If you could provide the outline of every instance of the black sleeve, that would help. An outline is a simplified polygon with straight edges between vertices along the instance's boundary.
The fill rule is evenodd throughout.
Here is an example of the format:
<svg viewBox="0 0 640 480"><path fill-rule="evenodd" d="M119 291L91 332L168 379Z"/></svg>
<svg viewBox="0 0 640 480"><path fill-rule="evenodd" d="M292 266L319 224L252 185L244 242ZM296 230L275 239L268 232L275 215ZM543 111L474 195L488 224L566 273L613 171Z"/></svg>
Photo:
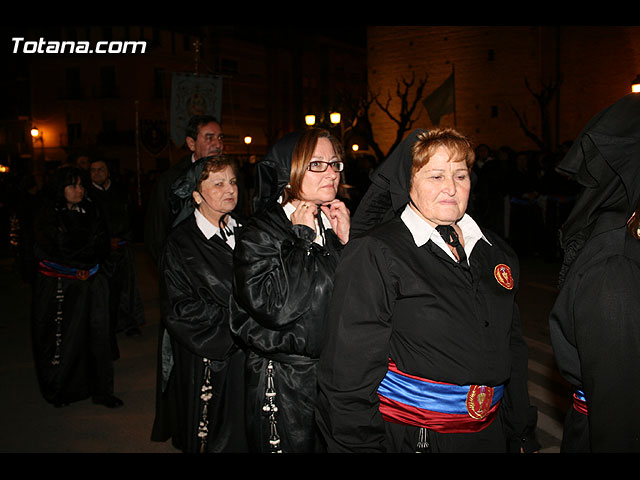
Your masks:
<svg viewBox="0 0 640 480"><path fill-rule="evenodd" d="M173 338L196 355L214 360L223 360L228 352L232 343L229 331L228 314L228 296L221 295L216 290L221 288L215 278L211 277L211 285L205 285L198 281L194 272L190 271L185 256L189 256L183 246L169 241L164 251L160 268L164 321L167 329Z"/></svg>
<svg viewBox="0 0 640 480"><path fill-rule="evenodd" d="M587 402L592 451L608 451L617 452L640 451L640 421L634 413L637 408L637 400L640 394L638 363L640 348L640 323L638 315L640 311L640 298L638 294L640 282L640 265L623 255L609 257L600 268L590 268L581 278L576 290L575 313L575 337L580 357L583 387Z"/></svg>
<svg viewBox="0 0 640 480"><path fill-rule="evenodd" d="M328 331L318 370L319 394L317 409L317 420L330 452L384 452L385 431L384 422L378 408L377 388L387 372L389 353L389 340L391 333L391 317L395 295L395 290L384 256L374 240L366 238L351 240L345 249L336 274L329 315Z"/></svg>
<svg viewBox="0 0 640 480"><path fill-rule="evenodd" d="M322 268L317 265L322 254L312 245L315 234L311 228L303 225L293 225L294 237L280 239L268 231L258 228L248 228L243 230L234 252L234 295L239 304L261 325L272 330L282 329L304 317L304 313L314 304L317 283L321 282Z"/></svg>

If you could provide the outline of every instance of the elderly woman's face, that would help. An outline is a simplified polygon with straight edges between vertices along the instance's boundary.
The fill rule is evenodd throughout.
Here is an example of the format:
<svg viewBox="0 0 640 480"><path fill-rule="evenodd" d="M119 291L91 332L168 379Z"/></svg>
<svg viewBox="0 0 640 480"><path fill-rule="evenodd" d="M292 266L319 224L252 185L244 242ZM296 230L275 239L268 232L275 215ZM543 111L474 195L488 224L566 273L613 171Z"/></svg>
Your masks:
<svg viewBox="0 0 640 480"><path fill-rule="evenodd" d="M320 205L334 200L337 194L340 180L340 172L336 172L330 165L324 165L328 168L322 172L306 171L302 181L300 195L302 200L317 203L315 204ZM339 161L332 144L330 140L326 138L319 138L310 162L323 162L330 163Z"/></svg>
<svg viewBox="0 0 640 480"><path fill-rule="evenodd" d="M236 206L238 198L238 189L236 180L236 176L231 166L227 166L223 169L209 174L208 178L201 183L200 188L200 192L194 192L193 196L201 213L215 225L220 217L224 214L231 212Z"/></svg>
<svg viewBox="0 0 640 480"><path fill-rule="evenodd" d="M451 161L451 153L443 147L439 147L425 165L414 174L410 191L411 198L418 208L420 213L432 226L452 224L463 216L466 211L471 186L469 171L464 161Z"/></svg>

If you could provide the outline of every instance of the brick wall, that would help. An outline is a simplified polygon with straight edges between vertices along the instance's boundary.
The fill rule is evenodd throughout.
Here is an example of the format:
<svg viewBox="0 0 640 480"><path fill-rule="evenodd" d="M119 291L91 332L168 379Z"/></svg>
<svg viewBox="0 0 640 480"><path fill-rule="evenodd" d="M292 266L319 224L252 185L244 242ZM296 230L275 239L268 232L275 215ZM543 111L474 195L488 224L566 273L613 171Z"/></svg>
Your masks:
<svg viewBox="0 0 640 480"><path fill-rule="evenodd" d="M513 26L438 26L434 27L383 26L368 28L368 80L370 89L385 100L389 91L393 97L392 110L398 111L398 103L394 93L397 79L410 77L414 71L417 79L428 77L424 92L427 96L440 85L455 67L455 83L456 113L442 117L440 126L454 126L471 137L475 144L485 143L494 149L506 144L516 150L537 149L536 144L524 134L512 109L515 109L525 117L529 129L541 137L541 119L538 104L524 84L527 79L535 92L539 92L541 83L555 79L557 71L561 73L564 81L550 106L551 133L554 144L573 139L593 115L630 91L630 82L640 71L640 27L561 27ZM396 126L381 110L373 108L372 122L378 143L385 152L395 138ZM418 109L419 117L414 127L429 128L432 124L425 108L421 104Z"/></svg>

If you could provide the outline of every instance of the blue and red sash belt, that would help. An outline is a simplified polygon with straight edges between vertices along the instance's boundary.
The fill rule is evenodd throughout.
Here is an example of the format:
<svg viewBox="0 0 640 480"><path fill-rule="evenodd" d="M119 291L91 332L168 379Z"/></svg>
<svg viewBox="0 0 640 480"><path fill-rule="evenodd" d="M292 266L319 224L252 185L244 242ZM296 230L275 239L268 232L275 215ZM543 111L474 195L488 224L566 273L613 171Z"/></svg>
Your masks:
<svg viewBox="0 0 640 480"><path fill-rule="evenodd" d="M463 386L434 381L400 372L394 362L390 359L387 374L378 388L379 408L385 421L422 427L444 433L478 432L491 424L497 414L504 391L504 385L494 387L473 385Z"/></svg>
<svg viewBox="0 0 640 480"><path fill-rule="evenodd" d="M97 264L89 270L85 270L72 267L45 260L41 260L38 265L38 272L51 277L59 277L86 280L97 272L99 268L99 264Z"/></svg>
<svg viewBox="0 0 640 480"><path fill-rule="evenodd" d="M582 390L576 389L573 394L573 408L580 413L585 414L583 415L588 415L587 405L586 400L586 396Z"/></svg>

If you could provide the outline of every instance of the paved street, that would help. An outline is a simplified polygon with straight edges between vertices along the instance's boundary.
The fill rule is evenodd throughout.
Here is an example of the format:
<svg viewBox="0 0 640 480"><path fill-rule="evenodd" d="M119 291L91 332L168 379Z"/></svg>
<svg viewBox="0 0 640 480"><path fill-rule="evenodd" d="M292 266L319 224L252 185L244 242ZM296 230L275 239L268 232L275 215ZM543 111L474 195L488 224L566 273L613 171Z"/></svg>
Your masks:
<svg viewBox="0 0 640 480"><path fill-rule="evenodd" d="M154 269L142 246L136 248L138 268L145 307L146 320L141 337L128 337L122 334L119 338L121 357L115 364L115 392L125 403L123 408L112 410L93 404L88 399L62 408L55 408L44 401L39 393L34 371L29 333L29 309L31 294L29 286L21 281L10 258L0 258L0 297L2 308L0 316L0 423L2 430L0 437L0 453L72 452L81 453L176 453L175 449L169 443L158 443L149 441L154 412L156 334L159 318L156 278ZM523 278L519 300L527 342L530 348L530 394L533 402L539 409L538 435L543 447L543 452L557 452L560 444L563 417L568 405L568 392L566 384L557 374L548 338L547 316L556 295L555 284L559 265L527 259L522 261Z"/></svg>

